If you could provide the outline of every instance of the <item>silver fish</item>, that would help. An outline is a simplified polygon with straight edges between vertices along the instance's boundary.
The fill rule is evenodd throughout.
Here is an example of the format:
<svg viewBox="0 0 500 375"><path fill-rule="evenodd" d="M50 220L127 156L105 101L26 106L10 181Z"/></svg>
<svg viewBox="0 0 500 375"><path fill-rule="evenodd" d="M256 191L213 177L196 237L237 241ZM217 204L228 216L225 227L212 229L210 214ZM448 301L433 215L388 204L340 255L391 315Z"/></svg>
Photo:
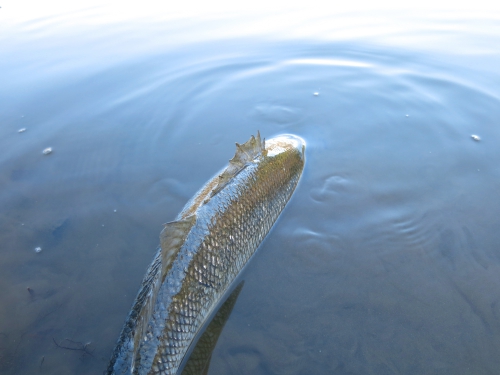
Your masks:
<svg viewBox="0 0 500 375"><path fill-rule="evenodd" d="M142 285L126 321L107 370L107 374L162 375L172 375L176 373L190 345L233 281L254 253L277 219L290 198L298 183L305 163L305 142L295 135L283 135L265 142L258 134L242 145L236 143L236 153L224 170L213 178L188 202L175 221L166 224L160 235L160 247L143 280Z"/></svg>
<svg viewBox="0 0 500 375"><path fill-rule="evenodd" d="M225 302L221 306L195 344L192 352L187 354L188 359L183 368L181 364L182 371L181 375L207 375L210 366L211 356L220 335L230 315L244 284L242 280L231 293Z"/></svg>

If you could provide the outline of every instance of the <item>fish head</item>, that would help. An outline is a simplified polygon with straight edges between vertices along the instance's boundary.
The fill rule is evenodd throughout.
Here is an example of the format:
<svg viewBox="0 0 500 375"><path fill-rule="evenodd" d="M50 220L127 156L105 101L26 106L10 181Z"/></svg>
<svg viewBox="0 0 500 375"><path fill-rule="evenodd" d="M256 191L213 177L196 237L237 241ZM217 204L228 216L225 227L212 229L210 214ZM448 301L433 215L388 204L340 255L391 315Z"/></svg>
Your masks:
<svg viewBox="0 0 500 375"><path fill-rule="evenodd" d="M290 134L283 134L265 141L265 148L266 156L270 157L274 157L280 154L292 152L294 153L298 153L301 159L304 160L305 156L305 147L306 143L305 140L298 136Z"/></svg>

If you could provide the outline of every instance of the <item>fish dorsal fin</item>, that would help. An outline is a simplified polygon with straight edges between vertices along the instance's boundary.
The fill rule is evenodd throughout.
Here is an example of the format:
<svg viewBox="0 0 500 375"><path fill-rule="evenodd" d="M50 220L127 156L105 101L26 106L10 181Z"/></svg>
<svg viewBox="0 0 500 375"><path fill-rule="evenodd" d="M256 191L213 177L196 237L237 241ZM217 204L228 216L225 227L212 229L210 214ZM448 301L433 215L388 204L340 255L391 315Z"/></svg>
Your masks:
<svg viewBox="0 0 500 375"><path fill-rule="evenodd" d="M147 272L140 290L128 319L126 326L130 327L133 337L133 344L132 355L129 360L134 363L137 357L140 346L140 342L144 339L148 328L148 324L153 313L158 291L168 271L171 269L173 261L181 248L189 232L196 220L196 215L191 215L181 220L167 223L160 234L160 249Z"/></svg>
<svg viewBox="0 0 500 375"><path fill-rule="evenodd" d="M119 344L113 356L108 373L121 374L130 373L130 369L137 360L141 342L145 338L148 328L148 324L154 311L154 307L159 289L166 275L171 268L174 260L180 250L196 220L196 215L190 215L180 220L171 222L166 224L160 234L160 250L158 251L143 280L141 288L135 300L120 337Z"/></svg>
<svg viewBox="0 0 500 375"><path fill-rule="evenodd" d="M257 137L252 136L247 142L242 145L236 142L236 152L233 158L229 162L229 167L233 167L237 169L243 168L247 163L252 161L265 150L265 139L261 142L260 133L261 132L257 132Z"/></svg>
<svg viewBox="0 0 500 375"><path fill-rule="evenodd" d="M260 154L265 155L265 139L261 140L260 132L257 132L256 138L252 135L250 139L243 144L236 143L236 152L233 158L229 160L229 164L222 174L218 175L219 180L216 187L212 190L211 194L212 198L216 194L235 176L249 163L256 159Z"/></svg>
<svg viewBox="0 0 500 375"><path fill-rule="evenodd" d="M173 221L165 224L164 228L160 234L161 258L161 269L162 279L163 279L171 267L172 262L182 246L188 234L196 220L196 215L191 215L181 220Z"/></svg>

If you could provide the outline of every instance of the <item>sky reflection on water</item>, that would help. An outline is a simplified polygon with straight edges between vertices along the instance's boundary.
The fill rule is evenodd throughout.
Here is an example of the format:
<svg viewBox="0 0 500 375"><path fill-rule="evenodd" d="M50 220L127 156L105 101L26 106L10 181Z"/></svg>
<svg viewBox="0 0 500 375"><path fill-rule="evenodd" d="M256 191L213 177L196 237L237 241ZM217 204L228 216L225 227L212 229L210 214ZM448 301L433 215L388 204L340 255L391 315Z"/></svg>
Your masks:
<svg viewBox="0 0 500 375"><path fill-rule="evenodd" d="M352 2L329 8L285 2L250 2L243 11L226 2L157 4L105 3L18 2L1 4L0 19L0 226L0 373L90 374L103 372L144 273L154 253L162 223L172 220L192 194L234 154L234 142L243 142L258 130L267 138L282 133L297 133L307 141L307 164L302 181L288 208L242 275L245 284L212 354L209 374L270 374L277 373L444 374L497 373L500 342L499 164L500 118L500 14L495 6L469 9L420 3L410 10L379 2L376 9ZM90 343L92 354L56 347L54 341ZM50 155L41 154L46 147L54 148ZM481 135L478 143L470 135Z"/></svg>

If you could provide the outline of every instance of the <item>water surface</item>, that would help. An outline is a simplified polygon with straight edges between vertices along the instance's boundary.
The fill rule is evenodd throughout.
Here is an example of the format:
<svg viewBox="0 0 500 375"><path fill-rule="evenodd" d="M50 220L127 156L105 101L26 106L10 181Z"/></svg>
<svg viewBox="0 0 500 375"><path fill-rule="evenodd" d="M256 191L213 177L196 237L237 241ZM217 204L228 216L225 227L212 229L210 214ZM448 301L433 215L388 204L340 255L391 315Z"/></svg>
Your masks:
<svg viewBox="0 0 500 375"><path fill-rule="evenodd" d="M500 365L500 233L499 229L500 157L500 13L445 9L441 11L349 8L332 10L283 8L215 11L203 8L197 11L80 4L71 9L57 6L25 7L6 4L0 10L0 288L0 373L94 374L103 372L146 269L155 252L162 223L173 220L187 200L234 155L234 142L243 142L258 130L267 138L283 133L295 133L307 141L305 173L288 207L242 275L245 282L211 356L209 374L496 374ZM49 146L53 153L41 154Z"/></svg>

